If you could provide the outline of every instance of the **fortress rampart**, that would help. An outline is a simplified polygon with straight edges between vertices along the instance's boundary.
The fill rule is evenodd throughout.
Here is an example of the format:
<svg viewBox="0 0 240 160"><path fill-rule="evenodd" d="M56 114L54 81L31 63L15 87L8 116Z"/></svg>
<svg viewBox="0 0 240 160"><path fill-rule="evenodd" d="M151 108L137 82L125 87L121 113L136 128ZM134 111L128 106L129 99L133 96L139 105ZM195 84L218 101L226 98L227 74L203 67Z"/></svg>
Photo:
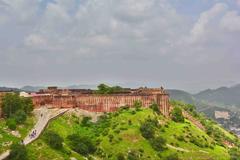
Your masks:
<svg viewBox="0 0 240 160"><path fill-rule="evenodd" d="M169 115L169 96L163 88L153 88L155 89L150 88L128 89L122 93L106 94L95 94L93 90L75 89L57 89L57 87L50 87L45 90L40 90L39 92L31 94L32 99L35 107L37 108L45 105L54 108L77 108L85 110L92 112L114 112L119 108L123 106L127 106L132 107L136 101L140 101L144 107L149 107L152 103L157 103L160 108L161 113L167 116Z"/></svg>

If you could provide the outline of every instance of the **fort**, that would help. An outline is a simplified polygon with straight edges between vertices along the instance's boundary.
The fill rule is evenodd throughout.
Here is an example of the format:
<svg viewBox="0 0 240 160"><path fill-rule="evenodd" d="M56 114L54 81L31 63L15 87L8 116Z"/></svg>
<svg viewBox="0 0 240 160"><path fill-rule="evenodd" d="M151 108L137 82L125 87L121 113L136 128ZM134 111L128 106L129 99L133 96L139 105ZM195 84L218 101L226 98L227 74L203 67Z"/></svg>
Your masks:
<svg viewBox="0 0 240 160"><path fill-rule="evenodd" d="M170 108L169 103L169 96L167 92L162 88L147 88L129 89L125 89L121 92L110 94L95 94L94 90L86 89L59 89L56 87L49 87L46 89L41 90L38 92L32 93L28 95L23 95L24 97L28 96L32 98L34 106L38 108L42 106L47 106L51 108L77 108L92 112L114 112L119 108L123 106L127 106L132 107L136 101L140 101L144 107L148 107L155 102L159 107L162 114L168 116Z"/></svg>
<svg viewBox="0 0 240 160"><path fill-rule="evenodd" d="M163 115L168 116L170 111L169 98L169 94L162 88L150 88L142 87L137 89L133 89L127 88L120 92L109 94L96 94L95 90L85 89L60 89L56 87L48 87L47 89L43 89L32 93L20 92L20 96L25 97L30 97L32 100L35 108L39 108L43 106L46 106L50 108L78 108L86 111L93 112L113 112L117 110L121 107L126 106L132 107L136 101L140 101L144 107L148 107L155 102L159 107L160 110ZM0 92L0 105L3 96L7 93L14 93L12 92ZM1 112L1 106L0 108L0 114Z"/></svg>

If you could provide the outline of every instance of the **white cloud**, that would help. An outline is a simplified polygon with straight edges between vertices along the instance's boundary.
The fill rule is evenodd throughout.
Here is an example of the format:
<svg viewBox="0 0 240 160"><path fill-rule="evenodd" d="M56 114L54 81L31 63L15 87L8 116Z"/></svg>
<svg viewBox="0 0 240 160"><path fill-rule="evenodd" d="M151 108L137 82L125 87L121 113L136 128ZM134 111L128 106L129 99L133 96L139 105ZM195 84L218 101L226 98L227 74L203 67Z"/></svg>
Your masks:
<svg viewBox="0 0 240 160"><path fill-rule="evenodd" d="M204 37L208 29L208 24L212 21L220 14L226 11L227 7L227 5L223 3L217 3L210 9L202 13L201 13L200 17L196 23L191 31L192 41L194 42Z"/></svg>
<svg viewBox="0 0 240 160"><path fill-rule="evenodd" d="M221 21L221 26L225 29L229 31L235 32L236 31L240 31L240 17L237 11L231 11L227 12L224 16Z"/></svg>
<svg viewBox="0 0 240 160"><path fill-rule="evenodd" d="M40 48L48 44L47 43L47 42L45 38L40 35L32 34L25 38L25 45L32 47L35 47Z"/></svg>

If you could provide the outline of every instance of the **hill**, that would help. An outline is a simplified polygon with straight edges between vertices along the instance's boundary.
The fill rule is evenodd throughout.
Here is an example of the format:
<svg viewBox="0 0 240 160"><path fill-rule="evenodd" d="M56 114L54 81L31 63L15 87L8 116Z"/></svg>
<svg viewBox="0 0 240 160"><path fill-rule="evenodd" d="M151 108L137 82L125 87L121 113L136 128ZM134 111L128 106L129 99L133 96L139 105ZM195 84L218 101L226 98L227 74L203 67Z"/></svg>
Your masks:
<svg viewBox="0 0 240 160"><path fill-rule="evenodd" d="M181 101L186 103L189 104L194 104L196 103L195 100L194 96L187 92L182 90L170 89L167 90L167 91L169 94L170 95L170 99L175 100Z"/></svg>
<svg viewBox="0 0 240 160"><path fill-rule="evenodd" d="M227 88L229 87L221 87L217 89L208 89L198 93L194 95L195 98L209 103L214 104L225 106L231 106L240 107L240 84Z"/></svg>
<svg viewBox="0 0 240 160"><path fill-rule="evenodd" d="M206 129L203 130L194 125L195 123L185 118L184 122L176 122L171 119L158 114L151 109L147 108L135 109L124 108L114 113L109 113L102 116L100 118L96 123L91 122L89 118L84 117L69 113L52 121L38 140L28 146L27 145L28 154L30 159L39 159L43 160L54 159L84 159L87 157L90 159L127 159L131 160L138 159L148 159L152 160L165 159L171 160L178 159L190 159L209 160L230 159L231 155L229 154L231 150L227 145L230 144L238 145L238 139L233 135L229 133L215 123L196 113L191 105L187 105L177 102L173 102L172 105L193 116L195 120L201 122ZM55 149L51 144L48 137L49 133L53 133L63 139L63 147L60 149Z"/></svg>

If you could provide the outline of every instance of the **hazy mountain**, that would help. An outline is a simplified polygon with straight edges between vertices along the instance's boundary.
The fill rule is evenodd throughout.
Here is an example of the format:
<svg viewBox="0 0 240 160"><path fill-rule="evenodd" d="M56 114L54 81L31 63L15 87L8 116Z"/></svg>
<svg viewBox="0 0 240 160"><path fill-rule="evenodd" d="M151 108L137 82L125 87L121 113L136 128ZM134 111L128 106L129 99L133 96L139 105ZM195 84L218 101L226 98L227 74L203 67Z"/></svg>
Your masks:
<svg viewBox="0 0 240 160"><path fill-rule="evenodd" d="M195 99L190 93L180 90L170 89L166 91L169 93L171 99L182 101L186 103L193 104L195 103Z"/></svg>
<svg viewBox="0 0 240 160"><path fill-rule="evenodd" d="M8 91L6 92L10 91L17 92L22 91L20 89L16 88L4 87L0 87L0 91L4 92Z"/></svg>
<svg viewBox="0 0 240 160"><path fill-rule="evenodd" d="M208 89L198 93L194 95L195 98L209 103L227 106L235 106L240 107L240 84L227 88L229 87L221 87L217 89Z"/></svg>
<svg viewBox="0 0 240 160"><path fill-rule="evenodd" d="M27 92L36 92L40 90L41 89L47 88L46 87L40 86L25 86L20 89Z"/></svg>

